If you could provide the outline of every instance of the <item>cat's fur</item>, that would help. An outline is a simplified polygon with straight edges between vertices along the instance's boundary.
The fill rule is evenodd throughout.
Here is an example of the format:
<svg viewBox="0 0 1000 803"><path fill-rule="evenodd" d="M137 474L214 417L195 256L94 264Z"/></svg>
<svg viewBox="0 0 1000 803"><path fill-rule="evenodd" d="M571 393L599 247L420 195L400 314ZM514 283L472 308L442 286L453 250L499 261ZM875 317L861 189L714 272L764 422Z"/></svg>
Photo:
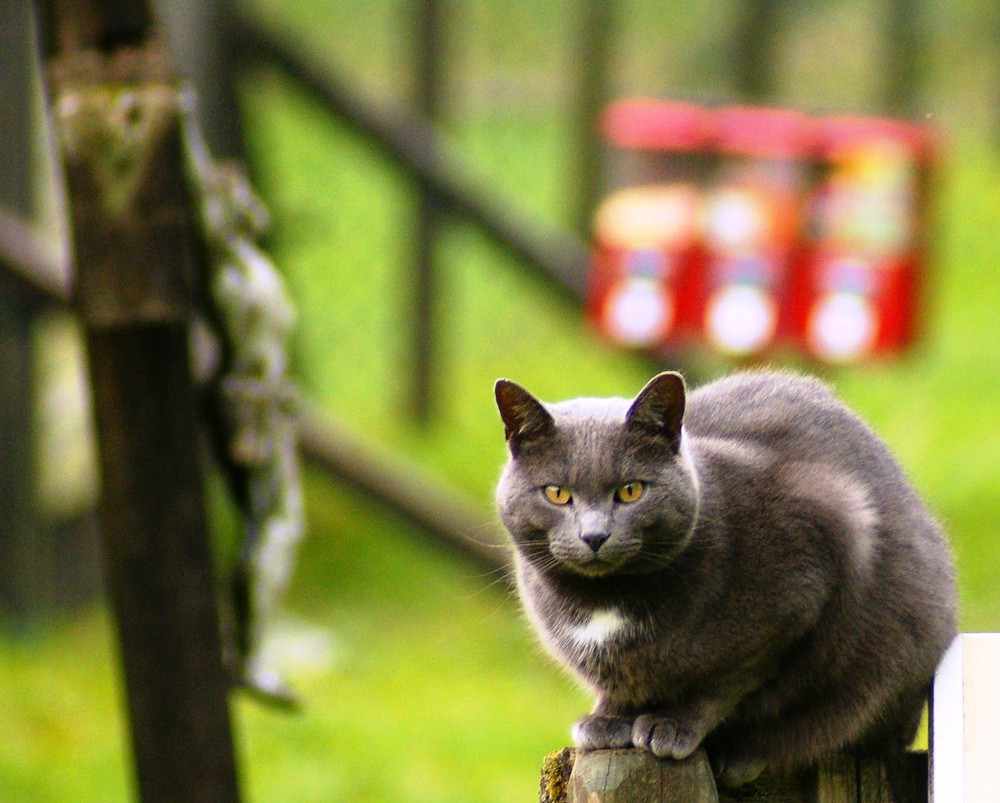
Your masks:
<svg viewBox="0 0 1000 803"><path fill-rule="evenodd" d="M511 455L496 492L501 519L513 538L518 584L525 607L547 649L595 692L597 706L573 728L579 748L639 746L661 756L683 758L704 744L723 783L742 784L766 767L800 767L841 749L900 752L913 737L926 691L937 664L956 631L956 598L950 553L942 533L882 441L820 382L781 373L745 373L726 378L688 394L679 374L655 376L634 400L582 398L546 406L515 383L500 379L495 389ZM615 501L615 488L638 479L645 491L634 503ZM551 485L569 489L573 502L559 507L546 499L543 489Z"/></svg>

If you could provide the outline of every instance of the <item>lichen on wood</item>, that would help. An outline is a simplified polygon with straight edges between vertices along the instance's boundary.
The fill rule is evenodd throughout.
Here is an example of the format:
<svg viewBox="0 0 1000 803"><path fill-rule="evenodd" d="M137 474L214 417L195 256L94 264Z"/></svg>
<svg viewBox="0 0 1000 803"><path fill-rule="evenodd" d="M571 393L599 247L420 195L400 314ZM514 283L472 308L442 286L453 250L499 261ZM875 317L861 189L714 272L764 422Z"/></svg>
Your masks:
<svg viewBox="0 0 1000 803"><path fill-rule="evenodd" d="M565 748L551 753L544 758L542 767L539 799L540 803L567 803L567 790L575 756L575 749Z"/></svg>

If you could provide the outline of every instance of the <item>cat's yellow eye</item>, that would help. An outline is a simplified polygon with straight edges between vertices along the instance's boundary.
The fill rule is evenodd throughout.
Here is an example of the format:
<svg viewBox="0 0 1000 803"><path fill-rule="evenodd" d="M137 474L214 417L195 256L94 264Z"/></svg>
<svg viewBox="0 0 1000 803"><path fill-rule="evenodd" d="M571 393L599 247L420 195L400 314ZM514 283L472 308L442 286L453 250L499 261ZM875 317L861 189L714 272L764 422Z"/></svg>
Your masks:
<svg viewBox="0 0 1000 803"><path fill-rule="evenodd" d="M617 500L624 503L630 503L639 499L642 495L644 491L644 484L639 481L634 481L625 484L618 488L615 495Z"/></svg>
<svg viewBox="0 0 1000 803"><path fill-rule="evenodd" d="M544 487L544 493L549 502L555 505L563 506L569 503L572 499L572 495L569 490L563 487L554 485L549 485Z"/></svg>

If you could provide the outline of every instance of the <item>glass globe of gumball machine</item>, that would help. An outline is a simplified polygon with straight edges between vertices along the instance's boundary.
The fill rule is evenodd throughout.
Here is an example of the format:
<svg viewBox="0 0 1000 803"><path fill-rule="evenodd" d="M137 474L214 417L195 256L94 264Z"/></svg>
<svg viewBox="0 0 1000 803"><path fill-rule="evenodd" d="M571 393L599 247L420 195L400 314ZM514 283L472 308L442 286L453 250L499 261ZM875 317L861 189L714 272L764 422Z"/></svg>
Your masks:
<svg viewBox="0 0 1000 803"><path fill-rule="evenodd" d="M722 158L705 199L701 222L706 252L705 277L707 292L702 315L705 338L720 352L734 358L753 358L773 348L785 334L785 310L792 272L801 252L801 219L806 189L811 175L815 125L807 116L791 111L765 108L733 107L719 110L715 116L716 145Z"/></svg>
<svg viewBox="0 0 1000 803"><path fill-rule="evenodd" d="M640 349L654 349L682 341L695 331L691 300L698 295L703 256L697 227L702 188L711 171L711 116L707 109L691 104L660 100L632 99L611 104L600 119L606 148L604 184L609 189L594 214L592 258L588 284L587 315L601 333L623 346Z"/></svg>

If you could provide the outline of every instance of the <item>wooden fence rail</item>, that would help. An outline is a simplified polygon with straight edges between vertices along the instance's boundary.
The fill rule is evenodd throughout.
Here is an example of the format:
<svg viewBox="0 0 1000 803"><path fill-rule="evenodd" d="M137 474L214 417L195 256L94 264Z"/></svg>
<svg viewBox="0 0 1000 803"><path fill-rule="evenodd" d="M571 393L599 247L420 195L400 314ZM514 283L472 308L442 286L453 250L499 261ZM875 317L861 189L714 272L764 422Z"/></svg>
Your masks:
<svg viewBox="0 0 1000 803"><path fill-rule="evenodd" d="M359 491L410 523L440 546L444 546L468 559L489 575L505 575L509 566L505 539L491 511L461 499L455 490L424 475L421 470L397 456L391 457L321 411L313 404L303 401L298 412L299 443L303 459L327 477ZM66 309L71 305L68 270L32 231L0 213L0 255L13 254L8 261L0 261L0 280L7 280L31 297Z"/></svg>
<svg viewBox="0 0 1000 803"><path fill-rule="evenodd" d="M531 266L535 275L546 280L556 296L577 304L584 295L588 250L582 239L566 231L544 226L505 196L487 191L427 118L411 109L375 103L328 66L321 66L304 56L294 42L262 25L248 13L232 15L233 38L240 43L240 55L280 72L305 92L328 113L378 148L382 157L432 192L440 204L466 221L523 265Z"/></svg>

